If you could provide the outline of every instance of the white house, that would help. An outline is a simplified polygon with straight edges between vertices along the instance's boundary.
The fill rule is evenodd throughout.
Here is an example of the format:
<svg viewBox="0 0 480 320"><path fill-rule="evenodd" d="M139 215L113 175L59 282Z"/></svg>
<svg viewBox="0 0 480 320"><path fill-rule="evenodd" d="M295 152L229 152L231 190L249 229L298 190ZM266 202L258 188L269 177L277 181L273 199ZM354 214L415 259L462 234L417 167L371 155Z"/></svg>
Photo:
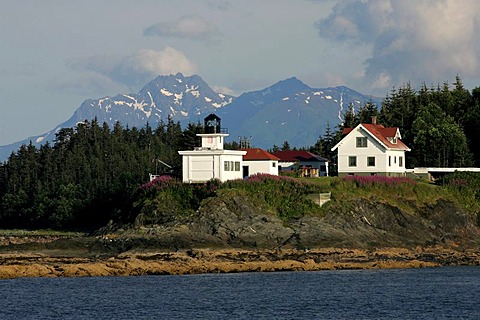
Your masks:
<svg viewBox="0 0 480 320"><path fill-rule="evenodd" d="M221 129L221 122L220 118L213 114L211 114L205 118L205 133L196 135L201 137L202 144L201 147L196 147L190 151L178 151L182 158L182 177L183 182L193 183L204 182L214 179L218 179L223 182L228 180L239 179L243 178L242 172L243 162L243 156L248 152L240 150L224 150L224 138L228 136L225 129Z"/></svg>
<svg viewBox="0 0 480 320"><path fill-rule="evenodd" d="M264 173L274 175L278 175L278 164L279 158L264 150L259 148L252 148L248 149L244 149L247 153L243 157L243 178L255 174L260 173Z"/></svg>
<svg viewBox="0 0 480 320"><path fill-rule="evenodd" d="M362 123L353 128L346 128L343 133L346 134L340 142L331 149L333 151L337 150L338 154L338 158L337 163L339 176L348 175L372 175L395 176L406 176L405 161L405 152L411 150L402 142L399 128L393 127L386 128L381 125L376 123L376 118L373 118L371 124Z"/></svg>

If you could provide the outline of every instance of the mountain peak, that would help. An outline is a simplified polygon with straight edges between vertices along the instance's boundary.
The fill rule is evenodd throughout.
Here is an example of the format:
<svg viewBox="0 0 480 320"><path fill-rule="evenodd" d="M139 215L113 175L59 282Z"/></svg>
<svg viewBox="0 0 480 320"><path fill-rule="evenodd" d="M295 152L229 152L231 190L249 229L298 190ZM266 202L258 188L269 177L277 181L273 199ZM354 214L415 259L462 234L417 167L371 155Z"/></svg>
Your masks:
<svg viewBox="0 0 480 320"><path fill-rule="evenodd" d="M304 90L310 90L311 88L307 85L295 77L291 77L284 80L282 80L278 82L270 87L270 90L275 91L292 92L296 92Z"/></svg>

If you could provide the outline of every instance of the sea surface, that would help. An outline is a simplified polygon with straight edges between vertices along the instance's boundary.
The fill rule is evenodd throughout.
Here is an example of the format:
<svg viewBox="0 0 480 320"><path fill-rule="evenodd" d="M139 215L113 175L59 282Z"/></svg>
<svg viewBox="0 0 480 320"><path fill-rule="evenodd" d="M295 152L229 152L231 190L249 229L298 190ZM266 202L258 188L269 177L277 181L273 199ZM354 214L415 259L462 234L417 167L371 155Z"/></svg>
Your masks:
<svg viewBox="0 0 480 320"><path fill-rule="evenodd" d="M0 281L0 319L480 319L480 267L442 267L418 269L299 272L216 274L169 276L108 277L66 278L24 278Z"/></svg>

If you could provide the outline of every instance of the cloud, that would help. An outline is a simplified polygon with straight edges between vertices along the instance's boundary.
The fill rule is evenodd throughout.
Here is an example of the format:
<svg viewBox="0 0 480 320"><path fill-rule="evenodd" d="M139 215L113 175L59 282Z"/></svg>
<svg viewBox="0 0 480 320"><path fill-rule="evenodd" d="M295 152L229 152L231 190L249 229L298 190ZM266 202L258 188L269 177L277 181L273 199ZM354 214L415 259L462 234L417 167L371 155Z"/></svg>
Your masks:
<svg viewBox="0 0 480 320"><path fill-rule="evenodd" d="M197 68L195 64L188 59L182 52L170 47L166 47L163 51L158 51L146 49L142 49L131 55L126 57L104 56L97 56L86 58L78 59L69 63L71 68L82 71L93 72L106 78L119 85L123 85L136 90L158 75L163 75L174 74L180 72L186 75L191 75L197 72Z"/></svg>
<svg viewBox="0 0 480 320"><path fill-rule="evenodd" d="M212 88L215 92L220 93L237 97L240 94L234 90L228 87L224 86L219 86L213 85Z"/></svg>
<svg viewBox="0 0 480 320"><path fill-rule="evenodd" d="M146 36L152 36L167 37L197 40L211 40L218 34L218 30L215 24L202 18L201 16L195 15L190 15L188 16L184 16L180 18L173 23L165 23L161 22L144 29L143 34Z"/></svg>
<svg viewBox="0 0 480 320"><path fill-rule="evenodd" d="M480 71L480 65L477 58L480 54L480 47L475 38L480 32L480 23L476 16L480 9L480 2L475 0L344 0L334 6L329 16L315 23L319 36L339 43L350 44L353 49L357 46L370 46L370 56L364 58L365 78L373 88L388 88L409 81L416 83L426 82L435 84L452 78L457 74L468 77L477 75Z"/></svg>

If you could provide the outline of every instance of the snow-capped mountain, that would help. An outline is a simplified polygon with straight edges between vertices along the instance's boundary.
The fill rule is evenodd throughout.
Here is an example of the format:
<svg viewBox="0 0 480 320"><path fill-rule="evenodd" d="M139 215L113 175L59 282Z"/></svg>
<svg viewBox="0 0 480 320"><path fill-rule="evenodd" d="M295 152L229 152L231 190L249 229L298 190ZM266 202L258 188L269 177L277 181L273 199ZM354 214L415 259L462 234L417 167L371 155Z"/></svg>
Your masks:
<svg viewBox="0 0 480 320"><path fill-rule="evenodd" d="M274 145L280 146L287 140L291 146L304 147L312 146L316 142L320 135L324 135L327 123L334 132L336 126L342 122L343 115L351 102L356 110L367 102L372 100L379 106L380 100L363 95L344 86L320 89L312 88L294 77L279 82L272 86L262 90L243 94L228 105L217 112L222 119L232 137L251 137L251 144L259 147L270 148Z"/></svg>
<svg viewBox="0 0 480 320"><path fill-rule="evenodd" d="M174 75L158 77L143 87L138 94L120 94L116 96L84 101L75 113L73 117L76 122L96 117L100 123L106 122L112 124L118 121L124 125L142 127L148 122L154 128L162 119L165 123L170 115L176 121L186 122L190 121L195 122L203 119L202 115L211 113L232 102L234 97L215 92L198 76L185 77L180 73Z"/></svg>
<svg viewBox="0 0 480 320"><path fill-rule="evenodd" d="M216 92L201 78L195 75L186 77L180 73L175 75L160 76L146 85L137 94L120 94L114 97L106 97L98 99L89 99L83 102L70 119L44 134L31 137L13 144L0 147L0 161L5 161L9 155L23 144L33 143L36 147L48 141L55 141L55 135L61 128L74 127L80 122L97 118L99 123L105 122L112 125L118 121L123 125L142 127L148 122L154 129L162 119L165 123L170 115L184 126L189 122L203 121L204 117L211 113L217 113L222 119L222 126L228 128L230 135L228 142L235 140L239 137L252 137L252 146L270 148L275 144L281 146L285 140L292 146L312 146L320 135L324 133L327 122L333 128L341 122L341 117L351 101L357 108L372 99L346 87L319 89L311 88L296 78L290 78L259 91L244 93L237 98Z"/></svg>

